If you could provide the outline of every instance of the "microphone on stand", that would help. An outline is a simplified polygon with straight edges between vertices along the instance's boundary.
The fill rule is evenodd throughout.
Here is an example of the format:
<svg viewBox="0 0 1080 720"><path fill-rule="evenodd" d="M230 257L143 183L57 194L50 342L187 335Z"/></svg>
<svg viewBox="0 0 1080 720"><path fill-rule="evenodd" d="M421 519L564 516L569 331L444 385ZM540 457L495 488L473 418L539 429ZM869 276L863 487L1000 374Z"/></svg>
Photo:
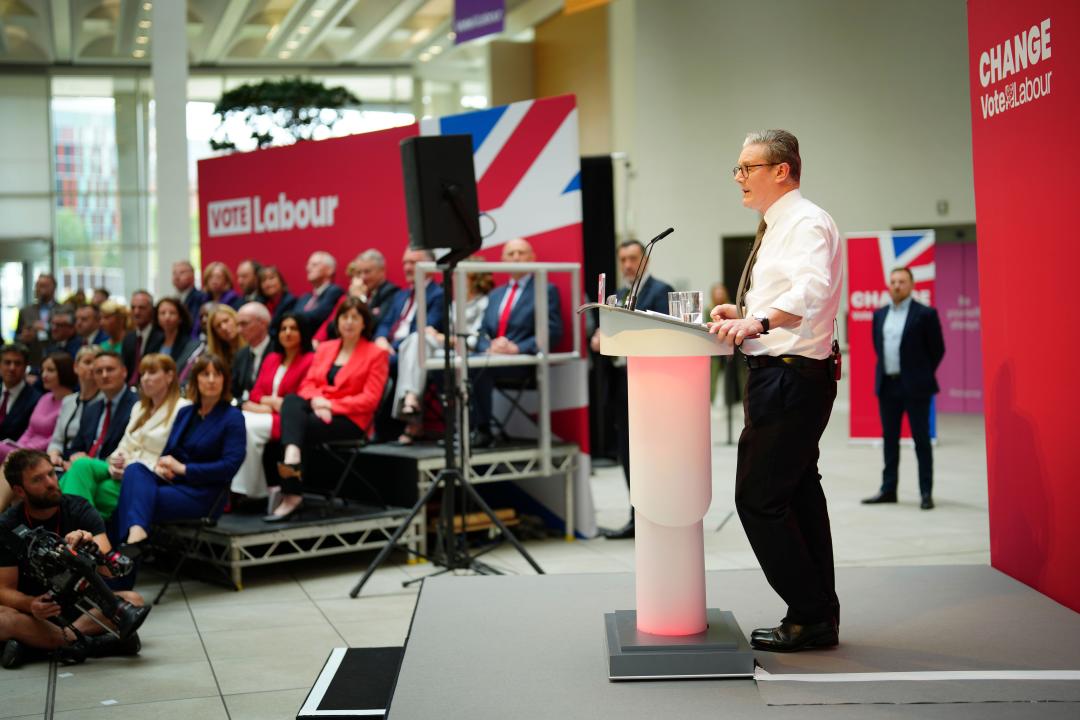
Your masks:
<svg viewBox="0 0 1080 720"><path fill-rule="evenodd" d="M625 308L631 310L636 309L637 297L640 283L646 266L650 256L653 245L675 231L671 226L656 236L646 245L642 260L636 273L634 280L628 293Z"/></svg>

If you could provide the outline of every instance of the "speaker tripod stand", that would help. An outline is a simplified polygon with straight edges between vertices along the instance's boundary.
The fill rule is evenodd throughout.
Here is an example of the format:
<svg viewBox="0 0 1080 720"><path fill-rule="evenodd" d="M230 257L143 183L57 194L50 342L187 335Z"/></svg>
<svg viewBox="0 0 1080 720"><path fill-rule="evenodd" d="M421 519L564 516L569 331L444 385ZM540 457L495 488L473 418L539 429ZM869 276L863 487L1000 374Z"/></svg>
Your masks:
<svg viewBox="0 0 1080 720"><path fill-rule="evenodd" d="M468 570L481 574L503 574L496 569L477 559L489 550L473 554L469 549L464 511L460 533L454 527L456 500L460 492L464 505L471 502L479 508L506 539L538 574L544 574L543 570L467 479L468 460L470 455L468 417L468 374L465 335L458 338L460 363L456 375L452 360L454 319L451 312L447 312L447 330L444 341L444 402L447 420L444 433L445 465L427 491L422 495L350 592L350 597L356 598L375 571L385 561L417 516L438 491L443 490L441 511L437 520L435 551L424 557L442 568L426 577L430 577L460 570ZM453 259L440 266L444 279L444 298L453 298L453 274L458 260ZM417 578L403 584L408 585L424 578Z"/></svg>

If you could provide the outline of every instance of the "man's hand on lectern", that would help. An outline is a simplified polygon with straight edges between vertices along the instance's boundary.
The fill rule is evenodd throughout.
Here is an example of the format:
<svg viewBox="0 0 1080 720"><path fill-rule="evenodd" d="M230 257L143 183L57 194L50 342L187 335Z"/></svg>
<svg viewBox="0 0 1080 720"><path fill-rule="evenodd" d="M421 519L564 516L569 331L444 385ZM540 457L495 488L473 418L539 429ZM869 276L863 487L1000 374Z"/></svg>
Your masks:
<svg viewBox="0 0 1080 720"><path fill-rule="evenodd" d="M727 319L738 319L738 313L735 304L721 304L716 306L711 310L710 315L712 321L717 322Z"/></svg>

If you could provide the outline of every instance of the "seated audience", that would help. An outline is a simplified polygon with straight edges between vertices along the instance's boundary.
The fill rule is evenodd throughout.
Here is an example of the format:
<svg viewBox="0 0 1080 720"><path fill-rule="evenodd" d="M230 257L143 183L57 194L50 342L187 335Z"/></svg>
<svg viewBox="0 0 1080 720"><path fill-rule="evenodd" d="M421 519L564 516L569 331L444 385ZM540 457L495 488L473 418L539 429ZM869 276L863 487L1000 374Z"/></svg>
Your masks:
<svg viewBox="0 0 1080 720"><path fill-rule="evenodd" d="M269 328L271 317L269 312L263 304L256 302L251 302L242 306L236 313L236 326L243 343L232 362L232 392L238 403L246 401L256 381L262 365L272 349L272 340L269 333Z"/></svg>
<svg viewBox="0 0 1080 720"><path fill-rule="evenodd" d="M119 353L123 352L123 342L128 330L128 311L123 305L109 299L100 306L101 328L106 337L99 345L104 349Z"/></svg>
<svg viewBox="0 0 1080 720"><path fill-rule="evenodd" d="M119 353L101 350L94 361L94 374L102 397L87 405L83 411L78 434L71 444L63 466L66 471L72 462L82 457L105 458L113 453L123 436L133 408L137 401L137 397L126 384L126 371Z"/></svg>
<svg viewBox="0 0 1080 720"><path fill-rule="evenodd" d="M405 251L402 260L402 267L406 282L404 286L397 291L384 313L375 332L375 343L390 353L392 367L396 368L396 356L399 346L409 334L417 332L416 319L417 304L414 297L415 284L414 283L416 263L433 260L432 252L425 250L409 250ZM442 331L443 288L428 275L425 285L425 297L427 317L427 325Z"/></svg>
<svg viewBox="0 0 1080 720"><path fill-rule="evenodd" d="M29 349L23 343L12 343L0 347L0 377L2 381L0 388L0 439L16 440L25 432L34 409L41 395L39 390L27 382L26 376L30 357Z"/></svg>
<svg viewBox="0 0 1080 720"><path fill-rule="evenodd" d="M45 349L46 355L58 352L64 352L74 357L80 348L84 346L83 339L75 332L75 314L72 306L62 305L55 308L50 318L50 342Z"/></svg>
<svg viewBox="0 0 1080 720"><path fill-rule="evenodd" d="M110 299L111 295L110 291L106 288L102 287L98 287L93 289L92 297L89 304L99 307Z"/></svg>
<svg viewBox="0 0 1080 720"><path fill-rule="evenodd" d="M535 299L531 273L515 272L508 283L495 288L489 296L489 303L483 318L479 340L476 347L477 352L495 355L536 354L539 350L535 334ZM535 369L529 366L479 368L471 372L475 405L475 427L477 436L474 446L483 447L491 443L492 394L495 381L502 378L527 378L535 374ZM558 292L554 285L548 283L548 332L549 352L560 342L563 329ZM513 239L504 244L502 262L534 262L536 258L532 247L525 239Z"/></svg>
<svg viewBox="0 0 1080 720"><path fill-rule="evenodd" d="M385 257L381 252L375 249L368 249L359 255L354 262L356 267L355 275L359 277L363 287L363 299L371 311L375 324L379 324L398 290L398 286L386 279Z"/></svg>
<svg viewBox="0 0 1080 720"><path fill-rule="evenodd" d="M267 496L267 482L263 464L263 456L267 441L280 439L280 410L285 396L297 393L311 365L314 356L310 337L305 333L300 319L296 314L287 313L282 319L277 335L276 348L267 355L248 399L242 406L247 434L247 454L243 464L232 482L232 491L252 498L261 498Z"/></svg>
<svg viewBox="0 0 1080 720"><path fill-rule="evenodd" d="M185 367L192 354L199 349L199 342L191 337L191 318L184 304L176 298L167 297L159 300L155 310L155 320L157 328L161 333L162 339L159 352L170 355L179 369Z"/></svg>
<svg viewBox="0 0 1080 720"><path fill-rule="evenodd" d="M336 267L336 260L329 253L322 251L315 251L309 258L306 265L306 275L312 289L297 299L294 309L301 314L302 320L310 332L314 333L330 315L344 291L332 282Z"/></svg>
<svg viewBox="0 0 1080 720"><path fill-rule="evenodd" d="M281 404L281 443L284 447L284 459L277 467L282 488L282 501L273 513L265 518L269 522L283 521L302 507L302 449L305 443L360 438L367 434L381 399L388 375L387 354L371 341L374 328L370 312L362 301L351 297L337 310L336 323L340 339L328 341L320 345L297 394L285 396Z"/></svg>
<svg viewBox="0 0 1080 720"><path fill-rule="evenodd" d="M169 356L153 352L141 360L139 371L140 382L139 403L132 411L122 438L117 447L106 459L83 457L72 462L60 481L61 490L66 494L82 496L108 521L116 507L120 491L120 483L125 467L137 462L151 468L157 463L179 410L191 402L181 398L175 364Z"/></svg>
<svg viewBox="0 0 1080 720"><path fill-rule="evenodd" d="M405 429L398 441L402 444L410 444L422 436L422 396L427 383L427 373L419 364L418 345L422 337L428 362L433 363L444 357L445 334L428 325L425 332L410 334L399 346L396 382L392 407L392 417L406 423ZM488 296L494 284L492 273L469 273L465 313L465 327L458 329L458 333L467 335L465 342L468 351L475 351L479 336L480 327L488 304ZM482 256L470 256L467 261L483 261ZM454 317L454 302L451 306L451 317Z"/></svg>
<svg viewBox="0 0 1080 720"><path fill-rule="evenodd" d="M172 282L180 302L187 311L189 320L193 323L199 316L199 311L208 299L208 295L204 292L195 288L195 276L194 267L186 260L173 262L172 271ZM197 329L192 325L188 325L188 334L197 335ZM173 359L177 360L174 354Z"/></svg>
<svg viewBox="0 0 1080 720"><path fill-rule="evenodd" d="M208 296L208 301L229 306L236 310L242 303L240 293L236 291L231 271L224 263L216 261L208 264L203 271L203 287Z"/></svg>
<svg viewBox="0 0 1080 720"><path fill-rule="evenodd" d="M155 326L153 299L149 292L144 290L136 290L131 297L131 316L133 327L124 337L121 353L129 373L128 385L138 387L138 369L144 356L161 350L162 332Z"/></svg>
<svg viewBox="0 0 1080 720"><path fill-rule="evenodd" d="M76 332L83 340L83 344L99 345L109 339L100 326L100 311L97 305L81 305L75 309L75 326Z"/></svg>
<svg viewBox="0 0 1080 720"><path fill-rule="evenodd" d="M296 299L289 291L284 279L279 270L276 266L265 266L260 272L260 291L263 297L263 302L271 314L270 328L272 333L276 330L279 325L281 316L293 309Z"/></svg>
<svg viewBox="0 0 1080 720"><path fill-rule="evenodd" d="M249 302L260 302L262 298L259 289L259 276L262 266L258 261L249 258L242 261L238 264L236 272L236 289L241 295L241 304Z"/></svg>
<svg viewBox="0 0 1080 720"><path fill-rule="evenodd" d="M126 538L125 554L136 558L140 553L140 543L147 539L153 523L176 519L204 517L209 514L219 516L225 504L216 502L243 462L245 454L245 433L243 413L231 405L228 370L221 358L206 353L195 362L187 395L192 404L179 410L165 447L153 469L141 463L129 463L124 470L118 505L115 514L119 537Z"/></svg>
<svg viewBox="0 0 1080 720"><path fill-rule="evenodd" d="M51 440L46 450L54 466L63 467L64 460L71 452L71 446L78 434L83 410L88 405L101 397L94 371L94 363L101 349L95 346L82 346L75 357L74 370L78 383L78 392L68 395L63 401Z"/></svg>
<svg viewBox="0 0 1080 720"><path fill-rule="evenodd" d="M24 561L0 543L0 642L4 643L0 657L5 668L15 668L35 656L44 657L44 652L68 647L73 653L60 656L75 659L118 654L129 655L138 654L140 643L136 632L121 641L105 633L106 628L116 628L97 610L92 618L78 611L66 611L52 599L47 587L39 582ZM40 451L20 449L8 456L3 467L18 501L0 516L0 532L6 533L23 524L32 529L43 527L62 536L70 547L75 548L84 543L93 541L105 555L111 552L103 520L82 498L61 494L54 469L46 455ZM117 596L137 607L143 605L142 599L136 592L120 591ZM69 629L63 628L51 621L61 615L86 638L81 640Z"/></svg>

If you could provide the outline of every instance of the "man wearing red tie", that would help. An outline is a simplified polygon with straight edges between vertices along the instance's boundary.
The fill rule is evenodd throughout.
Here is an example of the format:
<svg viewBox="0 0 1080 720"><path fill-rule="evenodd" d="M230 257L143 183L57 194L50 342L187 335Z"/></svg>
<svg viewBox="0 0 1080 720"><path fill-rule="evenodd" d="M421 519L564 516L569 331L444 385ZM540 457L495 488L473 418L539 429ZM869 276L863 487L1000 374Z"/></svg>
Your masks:
<svg viewBox="0 0 1080 720"><path fill-rule="evenodd" d="M105 459L116 449L125 432L133 406L138 402L138 396L126 384L127 372L120 355L112 351L102 351L94 361L94 374L101 392L101 398L86 406L81 419L79 432L69 448L69 456L65 458L65 469L76 459L86 456L98 459Z"/></svg>
<svg viewBox="0 0 1080 720"><path fill-rule="evenodd" d="M535 334L535 290L531 273L515 272L508 283L495 288L490 295L476 348L478 352L494 355L536 354L539 350ZM473 374L473 396L475 400L475 436L472 443L473 447L485 447L491 444L492 393L496 379L525 379L535 372L531 366L477 368ZM548 321L549 351L559 343L563 328L560 311L559 295L554 285L548 283ZM502 262L535 262L536 256L532 247L525 239L513 239L503 245Z"/></svg>

